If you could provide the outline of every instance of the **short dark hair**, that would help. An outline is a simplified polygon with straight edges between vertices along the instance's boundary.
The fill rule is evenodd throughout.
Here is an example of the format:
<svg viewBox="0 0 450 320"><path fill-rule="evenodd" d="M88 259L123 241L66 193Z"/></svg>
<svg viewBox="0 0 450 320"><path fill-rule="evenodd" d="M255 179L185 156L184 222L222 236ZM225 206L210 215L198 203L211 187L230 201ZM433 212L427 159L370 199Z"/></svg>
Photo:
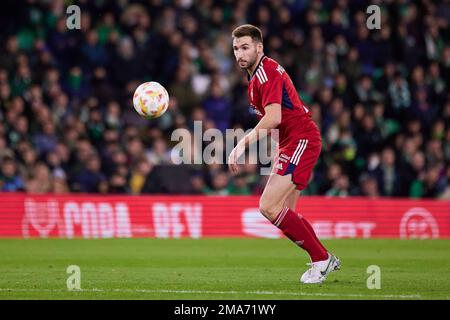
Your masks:
<svg viewBox="0 0 450 320"><path fill-rule="evenodd" d="M232 37L235 38L240 38L245 36L249 36L255 41L263 43L263 39L261 30L257 27L253 25L249 24L244 24L234 29L232 33Z"/></svg>

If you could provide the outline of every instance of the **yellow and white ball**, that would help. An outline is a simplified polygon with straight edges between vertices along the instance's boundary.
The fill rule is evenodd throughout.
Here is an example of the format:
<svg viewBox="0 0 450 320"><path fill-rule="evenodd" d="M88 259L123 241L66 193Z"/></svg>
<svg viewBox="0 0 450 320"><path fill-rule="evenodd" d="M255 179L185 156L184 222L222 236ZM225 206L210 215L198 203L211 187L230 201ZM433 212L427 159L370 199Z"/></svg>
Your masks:
<svg viewBox="0 0 450 320"><path fill-rule="evenodd" d="M157 82L145 82L138 86L133 96L133 105L135 110L142 116L148 119L154 119L159 117L166 112L169 104L169 96L167 91L162 85Z"/></svg>

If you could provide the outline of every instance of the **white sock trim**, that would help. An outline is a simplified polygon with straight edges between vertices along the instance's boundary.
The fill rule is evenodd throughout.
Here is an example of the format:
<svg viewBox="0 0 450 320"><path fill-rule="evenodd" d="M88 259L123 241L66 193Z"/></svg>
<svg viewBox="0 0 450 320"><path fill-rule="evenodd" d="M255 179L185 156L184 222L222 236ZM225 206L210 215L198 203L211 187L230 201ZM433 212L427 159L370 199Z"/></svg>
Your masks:
<svg viewBox="0 0 450 320"><path fill-rule="evenodd" d="M273 223L275 226L279 227L279 226L284 219L284 218L287 213L289 209L288 207L284 207L283 209L276 219Z"/></svg>

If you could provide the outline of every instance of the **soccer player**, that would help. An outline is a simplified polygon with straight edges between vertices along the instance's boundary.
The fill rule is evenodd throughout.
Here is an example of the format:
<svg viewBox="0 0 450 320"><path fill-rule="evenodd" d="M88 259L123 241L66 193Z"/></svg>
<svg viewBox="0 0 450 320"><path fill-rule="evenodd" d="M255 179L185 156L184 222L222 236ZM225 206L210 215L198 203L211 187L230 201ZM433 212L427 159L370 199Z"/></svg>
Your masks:
<svg viewBox="0 0 450 320"><path fill-rule="evenodd" d="M288 74L276 61L264 55L262 33L260 29L252 25L246 24L238 27L232 32L234 56L241 69L245 69L249 74L248 97L251 105L259 119L258 124L242 139L238 143L229 156L228 163L230 169L233 174L237 174L239 170L237 160L244 154L247 147L262 137L263 133L274 129L278 129L279 141L279 149L273 169L259 202L259 208L262 214L283 232L289 239L308 252L311 259L310 267L301 277L300 282L305 283L322 283L330 272L340 268L340 261L323 246L308 221L300 214L296 212L296 204L301 190L306 187L314 166L318 159L321 149L321 138L320 131L311 117L311 112L300 99Z"/></svg>

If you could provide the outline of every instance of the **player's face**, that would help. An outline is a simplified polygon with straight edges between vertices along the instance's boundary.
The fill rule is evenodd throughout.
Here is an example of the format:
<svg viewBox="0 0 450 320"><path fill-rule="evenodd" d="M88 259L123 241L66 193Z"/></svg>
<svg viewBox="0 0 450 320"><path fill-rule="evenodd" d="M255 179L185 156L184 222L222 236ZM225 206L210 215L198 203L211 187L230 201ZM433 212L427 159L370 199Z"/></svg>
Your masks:
<svg viewBox="0 0 450 320"><path fill-rule="evenodd" d="M250 69L256 62L258 55L258 43L254 41L250 36L246 36L242 37L233 39L233 48L235 57L241 69Z"/></svg>

